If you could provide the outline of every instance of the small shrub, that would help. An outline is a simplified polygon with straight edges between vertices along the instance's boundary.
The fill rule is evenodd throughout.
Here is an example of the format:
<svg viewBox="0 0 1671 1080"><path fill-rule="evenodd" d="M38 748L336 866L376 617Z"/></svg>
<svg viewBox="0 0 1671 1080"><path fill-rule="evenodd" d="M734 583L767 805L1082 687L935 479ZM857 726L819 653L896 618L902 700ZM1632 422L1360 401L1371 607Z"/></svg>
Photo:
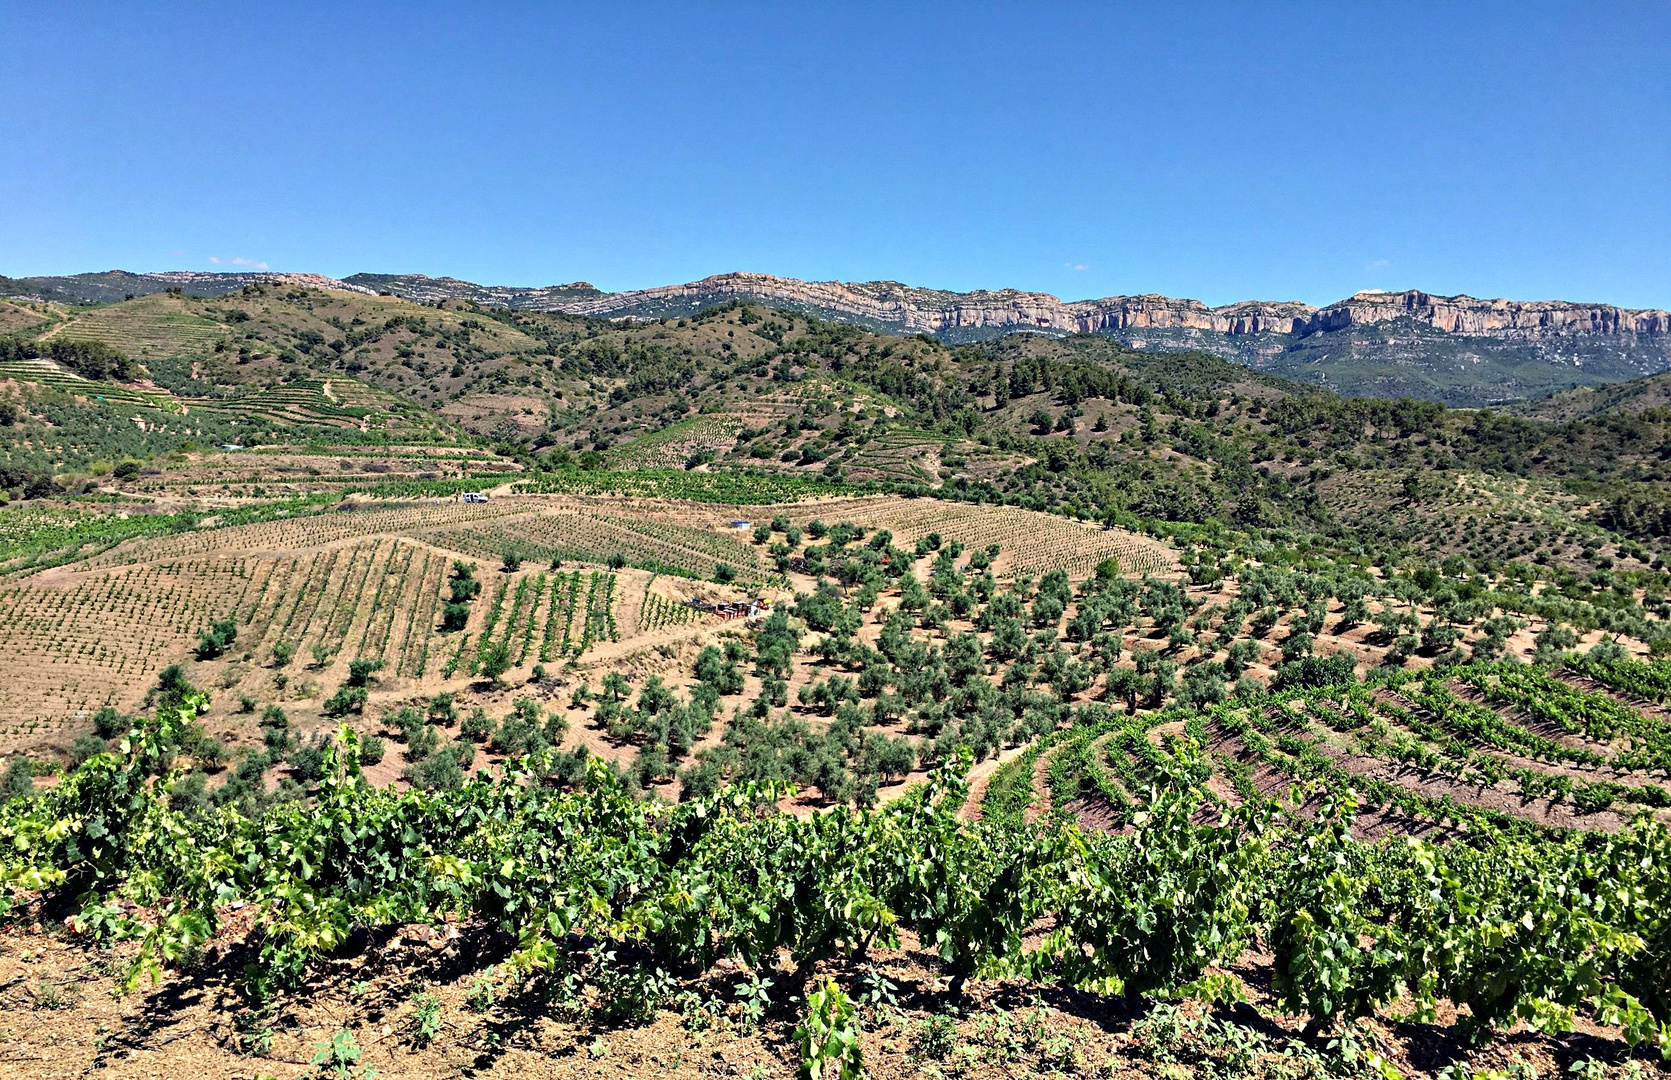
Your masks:
<svg viewBox="0 0 1671 1080"><path fill-rule="evenodd" d="M319 1075L341 1078L370 1078L373 1074L369 1067L361 1066L362 1052L351 1031L338 1031L330 1040L316 1044L312 1064L319 1066Z"/></svg>
<svg viewBox="0 0 1671 1080"><path fill-rule="evenodd" d="M368 699L367 689L363 686L343 685L322 705L322 710L326 716L338 717L353 713L359 713L363 711Z"/></svg>
<svg viewBox="0 0 1671 1080"><path fill-rule="evenodd" d="M210 629L200 633L196 649L196 655L199 660L214 659L224 654L236 640L237 630L235 621L230 619L213 623Z"/></svg>
<svg viewBox="0 0 1671 1080"><path fill-rule="evenodd" d="M497 988L492 979L485 977L476 979L472 984L469 995L466 1000L466 1005L471 1011L484 1014L492 1010L497 1000Z"/></svg>
<svg viewBox="0 0 1671 1080"><path fill-rule="evenodd" d="M494 752L507 756L523 756L545 748L546 741L540 728L533 723L513 713L506 717L504 721L492 735L490 746Z"/></svg>
<svg viewBox="0 0 1671 1080"><path fill-rule="evenodd" d="M207 788L207 776L202 770L196 770L175 780L169 792L169 808L180 813L193 814L207 808L212 804Z"/></svg>
<svg viewBox="0 0 1671 1080"><path fill-rule="evenodd" d="M229 755L224 745L216 738L204 737L196 746L193 755L201 766L209 772L217 772L224 768Z"/></svg>
<svg viewBox="0 0 1671 1080"><path fill-rule="evenodd" d="M0 785L0 802L8 802L17 797L33 793L34 764L24 755L17 755L10 760Z"/></svg>
<svg viewBox="0 0 1671 1080"><path fill-rule="evenodd" d="M291 752L286 760L298 780L304 784L316 782L323 774L324 752L330 740L328 736L320 735L308 743L299 745Z"/></svg>
<svg viewBox="0 0 1671 1080"><path fill-rule="evenodd" d="M406 744L405 757L412 762L420 762L429 757L439 744L439 735L434 727L426 724L421 724L405 731Z"/></svg>
<svg viewBox="0 0 1671 1080"><path fill-rule="evenodd" d="M797 1075L802 1080L861 1080L864 1074L860 1041L860 1027L852 1004L832 979L808 996L805 1014L794 1035L801 1062Z"/></svg>
<svg viewBox="0 0 1671 1080"><path fill-rule="evenodd" d="M949 1057L955 1047L957 1035L957 1024L953 1017L941 1012L921 1023L916 1034L916 1051L919 1056L935 1060L944 1060Z"/></svg>
<svg viewBox="0 0 1671 1080"><path fill-rule="evenodd" d="M105 706L93 716L94 731L103 739L111 739L126 734L132 726L131 718L117 712L113 707Z"/></svg>
<svg viewBox="0 0 1671 1080"><path fill-rule="evenodd" d="M509 670L513 663L509 642L502 640L491 644L481 658L479 669L481 674L491 682L498 683L505 672Z"/></svg>
<svg viewBox="0 0 1671 1080"><path fill-rule="evenodd" d="M459 732L461 737L479 741L488 737L493 733L495 726L494 721L486 714L485 710L478 706L460 722Z"/></svg>
<svg viewBox="0 0 1671 1080"><path fill-rule="evenodd" d="M409 1027L412 1044L419 1048L426 1046L439 1034L442 1026L440 1003L433 994L424 991L413 998L413 1012Z"/></svg>
<svg viewBox="0 0 1671 1080"><path fill-rule="evenodd" d="M383 668L384 662L380 659L357 659L350 662L349 669L348 685L354 687L363 687L368 684L373 674Z"/></svg>
<svg viewBox="0 0 1671 1080"><path fill-rule="evenodd" d="M77 738L72 745L70 753L72 766L78 767L88 759L107 750L107 744L106 740L93 733L85 733Z"/></svg>
<svg viewBox="0 0 1671 1080"><path fill-rule="evenodd" d="M405 775L410 782L427 790L454 791L463 786L466 776L459 763L459 758L452 746L436 749L420 762L408 768Z"/></svg>

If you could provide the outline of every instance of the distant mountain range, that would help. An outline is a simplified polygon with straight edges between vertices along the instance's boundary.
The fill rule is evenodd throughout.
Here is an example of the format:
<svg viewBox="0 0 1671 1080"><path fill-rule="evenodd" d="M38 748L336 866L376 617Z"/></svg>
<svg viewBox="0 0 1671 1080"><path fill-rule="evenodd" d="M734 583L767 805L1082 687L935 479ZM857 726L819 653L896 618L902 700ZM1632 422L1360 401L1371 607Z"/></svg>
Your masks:
<svg viewBox="0 0 1671 1080"><path fill-rule="evenodd" d="M689 283L609 294L585 282L543 287L486 286L451 278L416 275L357 274L340 280L310 274L177 272L152 274L106 273L0 280L0 293L71 302L109 302L175 287L199 295L222 295L258 281L389 294L424 303L455 299L491 306L615 319L681 317L729 300L755 302L897 334L926 333L955 344L1017 333L1106 335L1134 348L1152 350L1198 349L1239 361L1247 366L1352 394L1420 397L1461 405L1489 405L1544 396L1571 387L1606 385L1671 370L1671 315L1664 310L1627 309L1608 304L1441 296L1418 291L1364 292L1321 308L1298 302L1245 301L1219 307L1151 294L1076 301L1012 289L960 293L911 287L893 282L810 282L755 273L725 273Z"/></svg>

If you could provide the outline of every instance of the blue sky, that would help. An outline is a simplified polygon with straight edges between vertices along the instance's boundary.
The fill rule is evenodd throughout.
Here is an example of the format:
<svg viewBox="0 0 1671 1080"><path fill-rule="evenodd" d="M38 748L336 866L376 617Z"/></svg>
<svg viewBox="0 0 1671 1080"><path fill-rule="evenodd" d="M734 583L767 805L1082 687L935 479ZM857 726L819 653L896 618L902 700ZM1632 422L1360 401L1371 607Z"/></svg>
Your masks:
<svg viewBox="0 0 1671 1080"><path fill-rule="evenodd" d="M0 273L12 276L115 268L421 272L510 285L589 280L608 290L642 287L742 269L815 279L891 279L940 288L1024 287L1076 298L1151 291L1221 303L1250 298L1329 302L1366 287L1671 306L1671 4L1102 4L254 5L12 4L0 31Z"/></svg>

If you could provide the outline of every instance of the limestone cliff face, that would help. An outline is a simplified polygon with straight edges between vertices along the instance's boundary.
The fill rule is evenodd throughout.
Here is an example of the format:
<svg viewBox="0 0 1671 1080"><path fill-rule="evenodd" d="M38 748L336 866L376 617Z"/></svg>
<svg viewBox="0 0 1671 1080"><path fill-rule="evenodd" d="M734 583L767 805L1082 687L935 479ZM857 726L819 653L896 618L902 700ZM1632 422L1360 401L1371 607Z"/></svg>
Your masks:
<svg viewBox="0 0 1671 1080"><path fill-rule="evenodd" d="M218 295L263 282L372 293L386 292L422 303L458 298L488 305L610 318L684 315L732 299L745 299L900 333L925 333L963 340L1025 329L1051 334L1106 333L1129 337L1150 332L1182 338L1238 339L1236 351L1260 351L1257 339L1280 336L1290 339L1405 319L1448 334L1526 341L1588 336L1663 339L1671 351L1671 317L1665 310L1634 310L1603 304L1439 296L1419 291L1363 292L1319 309L1300 302L1245 301L1212 308L1198 301L1148 294L1066 302L1046 293L1003 290L960 293L911 287L897 282L811 282L756 273L727 273L688 283L606 294L585 281L544 287L486 286L452 278L417 275L357 274L341 280L311 273L174 271L149 274L110 271L95 274L17 279L3 292L14 294L32 289L47 297L107 301L177 286L199 295Z"/></svg>
<svg viewBox="0 0 1671 1080"><path fill-rule="evenodd" d="M572 287L524 291L522 297L505 297L513 305L598 317L645 316L687 311L731 299L747 299L863 322L899 332L939 334L1030 329L1051 333L1099 333L1141 330L1193 330L1233 336L1275 334L1299 336L1408 318L1448 333L1528 339L1577 334L1671 336L1671 316L1664 310L1631 310L1603 304L1435 296L1415 290L1388 293L1365 292L1319 309L1300 302L1244 301L1212 309L1199 301L1150 294L1065 302L1050 294L1007 290L955 293L913 288L894 282L810 282L752 273L730 273L683 284L575 299L557 294Z"/></svg>
<svg viewBox="0 0 1671 1080"><path fill-rule="evenodd" d="M1666 312L1560 301L1529 302L1435 295L1418 291L1361 293L1321 308L1298 302L1245 301L1214 308L1197 301L1150 294L1065 302L1049 294L1008 290L961 293L913 288L894 282L811 282L736 272L681 285L563 299L546 290L528 290L511 304L603 318L679 317L736 298L893 333L930 334L949 342L968 342L1016 332L1107 335L1136 350L1202 350L1266 372L1351 395L1424 398L1472 408L1535 397L1576 385L1602 385L1671 370L1671 317Z"/></svg>
<svg viewBox="0 0 1671 1080"><path fill-rule="evenodd" d="M1523 302L1501 299L1483 300L1464 295L1445 297L1412 290L1394 293L1364 292L1316 312L1311 330L1330 330L1408 317L1450 333L1532 338L1571 334L1622 334L1671 335L1671 317L1665 310L1631 310L1608 305L1550 301Z"/></svg>
<svg viewBox="0 0 1671 1080"><path fill-rule="evenodd" d="M729 273L689 283L553 303L546 309L597 317L639 316L689 310L732 299L746 299L866 323L898 332L939 334L976 330L1003 332L1026 329L1061 334L1102 332L1132 328L1197 329L1226 333L1291 332L1316 310L1304 304L1247 302L1213 310L1200 302L1150 295L1065 302L1050 294L1007 290L955 293L910 287L894 282L810 282L752 273Z"/></svg>

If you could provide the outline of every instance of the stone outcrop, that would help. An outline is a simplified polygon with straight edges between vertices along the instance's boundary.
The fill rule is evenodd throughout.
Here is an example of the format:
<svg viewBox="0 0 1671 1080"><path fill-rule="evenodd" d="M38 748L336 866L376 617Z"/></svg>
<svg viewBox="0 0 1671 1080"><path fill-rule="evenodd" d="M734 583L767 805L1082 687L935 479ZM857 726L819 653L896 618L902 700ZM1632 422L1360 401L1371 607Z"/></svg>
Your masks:
<svg viewBox="0 0 1671 1080"><path fill-rule="evenodd" d="M1299 336L1407 318L1448 333L1532 338L1571 334L1671 335L1671 316L1664 310L1631 310L1603 304L1435 296L1421 291L1363 292L1320 309L1300 302L1245 301L1214 308L1197 301L1150 294L1065 302L1050 294L1009 290L956 293L911 288L894 282L859 283L809 282L751 273L731 273L684 284L574 299L549 295L549 290L505 290L507 304L598 317L640 316L690 310L731 299L748 299L858 321L905 333L954 334L971 331L1031 330L1063 334L1146 330L1196 330L1233 336L1275 334Z"/></svg>
<svg viewBox="0 0 1671 1080"><path fill-rule="evenodd" d="M1472 408L1538 398L1575 387L1621 383L1671 370L1671 317L1663 310L1634 310L1606 304L1443 296L1419 291L1363 292L1320 308L1299 302L1245 301L1219 306L1153 294L1064 301L1050 294L1009 289L961 293L912 287L896 282L814 282L753 273L727 273L684 284L607 294L584 281L536 288L482 285L443 276L359 274L341 280L318 275L253 272L108 273L0 280L0 294L64 301L110 302L178 286L195 295L223 295L257 282L394 295L425 304L454 299L488 306L612 319L680 318L728 301L741 300L895 334L928 334L948 343L973 342L1015 333L1106 336L1135 351L1203 351L1271 375L1347 395L1423 398Z"/></svg>
<svg viewBox="0 0 1671 1080"><path fill-rule="evenodd" d="M29 284L44 295L106 300L178 287L200 295L221 295L260 281L373 294L383 292L424 303L454 298L494 306L608 318L682 315L737 298L901 333L967 339L1023 330L1053 334L1106 333L1125 336L1144 331L1195 333L1233 338L1256 338L1272 335L1294 338L1405 319L1449 334L1527 340L1583 335L1671 338L1671 316L1664 310L1633 310L1605 304L1441 296L1418 291L1364 292L1321 308L1298 302L1243 301L1214 308L1197 301L1150 294L1065 302L1050 294L1009 289L960 293L912 287L896 282L812 282L757 273L723 273L693 282L609 294L584 281L543 287L485 286L453 278L418 275L357 274L345 279L299 273L178 271L146 274L111 271L95 274L19 279L9 282L14 293Z"/></svg>

